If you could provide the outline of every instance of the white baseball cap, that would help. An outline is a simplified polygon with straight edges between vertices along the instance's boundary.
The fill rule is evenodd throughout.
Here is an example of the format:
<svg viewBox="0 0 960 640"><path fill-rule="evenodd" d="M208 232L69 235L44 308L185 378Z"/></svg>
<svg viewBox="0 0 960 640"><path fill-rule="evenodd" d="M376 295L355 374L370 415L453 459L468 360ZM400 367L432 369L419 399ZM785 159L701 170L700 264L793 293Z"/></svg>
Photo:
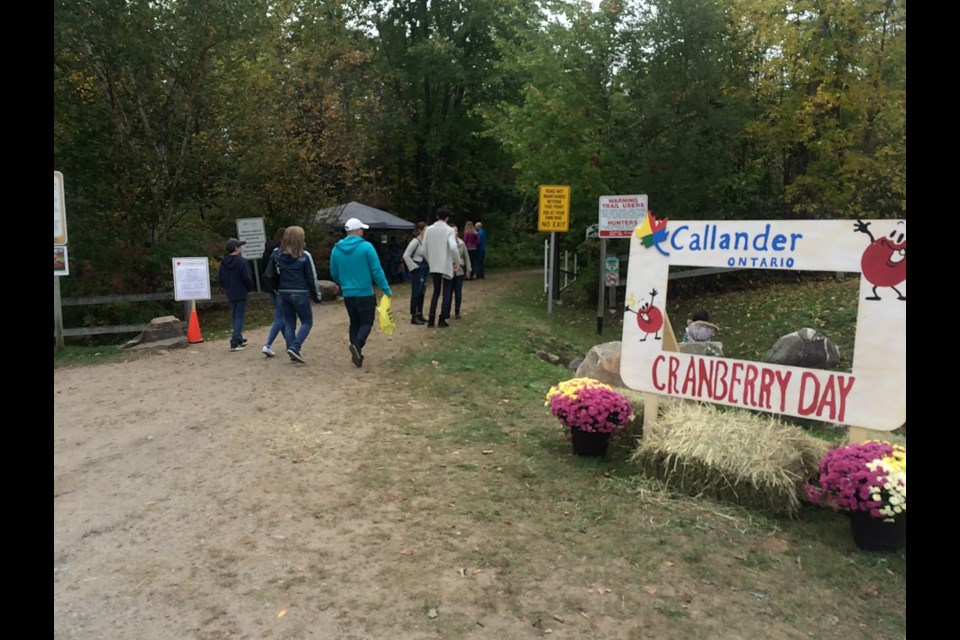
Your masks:
<svg viewBox="0 0 960 640"><path fill-rule="evenodd" d="M356 218L351 218L346 222L344 227L346 231L353 231L361 229L370 229L369 225L366 224Z"/></svg>

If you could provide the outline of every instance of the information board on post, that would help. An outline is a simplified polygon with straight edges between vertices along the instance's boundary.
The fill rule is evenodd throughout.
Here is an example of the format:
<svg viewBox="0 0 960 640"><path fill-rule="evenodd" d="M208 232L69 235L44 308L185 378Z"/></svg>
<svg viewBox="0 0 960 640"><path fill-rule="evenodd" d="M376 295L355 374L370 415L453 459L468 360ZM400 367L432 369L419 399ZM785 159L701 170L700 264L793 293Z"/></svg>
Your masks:
<svg viewBox="0 0 960 640"><path fill-rule="evenodd" d="M259 258L265 249L266 239L264 221L262 217L259 218L247 218L237 219L237 239L247 242L244 248L244 257L250 260Z"/></svg>
<svg viewBox="0 0 960 640"><path fill-rule="evenodd" d="M67 232L65 210L65 205L63 183L63 176L61 172L54 171L54 245L67 245Z"/></svg>
<svg viewBox="0 0 960 640"><path fill-rule="evenodd" d="M65 276L69 275L69 267L67 247L66 245L54 245L53 250L54 276Z"/></svg>
<svg viewBox="0 0 960 640"><path fill-rule="evenodd" d="M174 297L176 301L211 300L211 288L208 257L189 257L187 258L172 258L174 282Z"/></svg>
<svg viewBox="0 0 960 640"><path fill-rule="evenodd" d="M570 194L570 185L539 185L539 201L538 232L569 232Z"/></svg>
<svg viewBox="0 0 960 640"><path fill-rule="evenodd" d="M645 193L636 195L617 195L599 196L599 227L598 234L600 238L629 238L636 227L642 224L646 216L648 207L648 197Z"/></svg>

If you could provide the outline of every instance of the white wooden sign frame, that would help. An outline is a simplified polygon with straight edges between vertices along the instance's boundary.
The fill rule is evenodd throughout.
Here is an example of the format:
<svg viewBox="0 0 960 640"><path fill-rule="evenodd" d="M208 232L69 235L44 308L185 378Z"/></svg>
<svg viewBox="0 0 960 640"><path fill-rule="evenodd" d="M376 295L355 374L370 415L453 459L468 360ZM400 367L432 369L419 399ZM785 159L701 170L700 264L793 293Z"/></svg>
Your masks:
<svg viewBox="0 0 960 640"><path fill-rule="evenodd" d="M906 220L750 221L682 221L656 220L650 213L632 234L627 279L628 310L624 312L620 376L628 387L641 391L883 431L892 431L906 422ZM665 351L662 342L670 265L861 273L856 333L851 372L812 369Z"/></svg>

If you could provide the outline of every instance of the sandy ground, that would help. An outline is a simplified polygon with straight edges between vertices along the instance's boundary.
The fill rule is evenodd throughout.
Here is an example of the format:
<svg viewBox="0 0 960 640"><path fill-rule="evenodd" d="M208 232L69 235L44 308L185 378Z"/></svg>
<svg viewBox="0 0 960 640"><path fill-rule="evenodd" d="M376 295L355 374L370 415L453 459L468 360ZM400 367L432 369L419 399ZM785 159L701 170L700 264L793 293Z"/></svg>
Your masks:
<svg viewBox="0 0 960 640"><path fill-rule="evenodd" d="M389 337L375 330L367 346L363 368L353 366L347 348L346 315L341 303L316 305L314 327L302 351L308 364L295 364L282 352L270 360L258 352L268 329L247 330L248 349L232 354L226 340L210 341L128 362L54 370L54 637L59 639L362 638L460 637L459 631L426 631L410 617L428 622L434 614L422 595L424 583L454 599L464 576L429 551L428 523L418 522L389 485L379 487L369 479L376 470L376 456L389 456L382 425L390 425L389 407L411 407L409 391L385 373L390 359L409 347L425 344L440 330L410 325L406 313L409 288L401 286L396 299L398 330ZM492 615L478 600L462 597L463 616L477 620L476 637L514 637L529 630L528 622ZM506 277L466 283L465 294L474 310L490 302L511 280ZM483 592L483 575L469 583Z"/></svg>

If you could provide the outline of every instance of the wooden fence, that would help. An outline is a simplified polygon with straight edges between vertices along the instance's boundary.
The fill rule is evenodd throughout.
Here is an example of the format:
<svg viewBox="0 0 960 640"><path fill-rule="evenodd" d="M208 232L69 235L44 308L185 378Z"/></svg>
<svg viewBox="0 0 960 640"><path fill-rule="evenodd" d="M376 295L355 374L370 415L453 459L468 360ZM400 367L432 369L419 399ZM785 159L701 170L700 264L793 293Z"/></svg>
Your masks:
<svg viewBox="0 0 960 640"><path fill-rule="evenodd" d="M54 336L60 344L63 337L83 336L126 333L139 333L148 327L150 323L121 325L68 328L58 327L58 319L59 307L79 306L154 301L174 301L174 292L165 293L113 295L65 298L55 301L55 309ZM226 295L222 294L212 295L210 300L195 301L197 305L208 303L227 303ZM191 301L185 301L183 318L181 320L185 330L189 321L191 306ZM261 292L250 292L249 300L268 299L268 294ZM63 324L61 315L59 324Z"/></svg>

